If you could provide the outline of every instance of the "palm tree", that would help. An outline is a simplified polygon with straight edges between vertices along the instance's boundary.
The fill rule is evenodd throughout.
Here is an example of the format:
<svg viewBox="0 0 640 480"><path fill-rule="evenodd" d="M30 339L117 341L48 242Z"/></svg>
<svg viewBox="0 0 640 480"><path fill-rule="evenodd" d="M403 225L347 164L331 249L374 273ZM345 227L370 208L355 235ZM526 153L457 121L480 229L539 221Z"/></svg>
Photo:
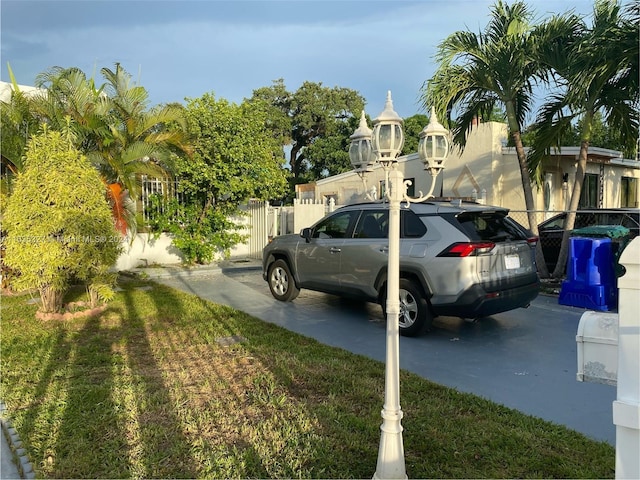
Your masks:
<svg viewBox="0 0 640 480"><path fill-rule="evenodd" d="M540 49L540 58L548 66L550 74L562 91L551 96L551 100L542 107L534 125L534 145L530 153L531 170L537 170L542 158L551 147L558 146L559 139L576 121L580 129L580 151L560 253L553 276L558 278L563 275L567 257L570 232L574 226L576 213L579 203L586 169L588 149L592 138L592 129L601 114L606 123L617 132L622 143L626 145L635 145L638 133L638 59L640 55L638 40L638 0L623 10L618 2L606 0L597 0L594 6L592 25L589 29L582 21L580 27L574 30L566 42L564 52L558 52L551 49Z"/></svg>
<svg viewBox="0 0 640 480"><path fill-rule="evenodd" d="M94 80L87 78L83 71L77 68L52 67L36 77L36 85L43 90L34 96L30 104L31 112L51 129L60 131L64 129L69 134L78 150L90 157L103 145L110 144L111 100L104 92L104 87L96 88ZM103 173L103 179L106 189L106 194L112 207L114 220L119 231L124 234L129 228L133 233L137 232L135 217L135 205L117 185L109 183Z"/></svg>
<svg viewBox="0 0 640 480"><path fill-rule="evenodd" d="M87 79L85 74L78 68L53 67L48 70L39 74L36 78L35 85L41 90L30 98L30 109L41 123L46 123L49 129L59 131L69 129L76 147L84 154L96 148L97 143L101 137L108 133L108 125L105 121L109 111L109 100L100 88L96 88L93 79Z"/></svg>
<svg viewBox="0 0 640 480"><path fill-rule="evenodd" d="M537 235L538 230L531 182L521 135L523 124L532 107L534 86L540 72L540 65L536 60L535 53L537 44L544 40L542 33L531 25L532 14L524 2L518 1L510 5L498 0L491 10L491 18L484 31L477 34L467 31L459 31L452 34L439 44L436 56L438 67L434 76L423 85L421 98L424 106L433 106L441 118L446 118L452 126L453 143L461 148L465 147L467 138L477 118L488 119L496 106L505 109L509 134L516 150L521 176L530 230ZM540 275L544 277L548 275L540 246L537 247L536 256ZM451 117L455 109L457 116L454 124ZM551 34L549 28L544 34Z"/></svg>
<svg viewBox="0 0 640 480"><path fill-rule="evenodd" d="M149 175L157 177L167 177L171 169L171 157L173 153L191 154L192 148L187 139L186 124L183 115L183 107L176 103L148 109L148 93L142 86L131 85L131 76L117 63L115 72L105 67L101 71L107 82L104 87L110 102L110 111L108 117L109 133L102 140L94 151L88 152L88 156L98 166L109 181L119 183L134 197L138 197L140 175Z"/></svg>
<svg viewBox="0 0 640 480"><path fill-rule="evenodd" d="M131 84L131 76L117 63L115 71L104 67L101 71L107 82L104 87L110 101L110 111L108 117L109 133L102 138L93 151L88 152L88 156L99 169L107 181L109 195L118 229L123 232L136 224L134 203L131 198L137 199L140 194L141 177L145 175L160 178L170 177L172 153L192 154L192 147L187 141L186 126L182 106L175 104L148 109L148 92L142 87Z"/></svg>
<svg viewBox="0 0 640 480"><path fill-rule="evenodd" d="M30 105L35 115L56 130L62 129L69 118L75 144L101 172L119 229L123 234L127 227L135 234L135 207L131 198L136 199L140 192L140 180L142 175L161 177L170 177L171 154L191 154L181 105L169 105L148 109L148 92L143 87L132 84L131 77L118 63L114 71L104 67L101 71L107 83L99 87L79 69L54 67L36 77L36 86L43 88L43 93L34 97Z"/></svg>

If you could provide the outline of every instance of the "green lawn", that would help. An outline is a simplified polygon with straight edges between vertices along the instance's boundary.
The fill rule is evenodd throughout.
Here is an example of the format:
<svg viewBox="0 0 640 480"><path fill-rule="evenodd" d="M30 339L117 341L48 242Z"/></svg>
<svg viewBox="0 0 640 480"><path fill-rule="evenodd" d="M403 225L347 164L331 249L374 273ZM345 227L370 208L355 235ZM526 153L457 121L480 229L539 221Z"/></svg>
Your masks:
<svg viewBox="0 0 640 480"><path fill-rule="evenodd" d="M34 320L35 305L27 305L28 296L2 296L2 397L39 478L370 478L376 467L384 383L384 364L331 347L236 311L156 284L125 281L116 298L100 316L64 322ZM595 442L578 433L402 372L401 387L406 465L409 478L613 478L615 449L606 443Z"/></svg>

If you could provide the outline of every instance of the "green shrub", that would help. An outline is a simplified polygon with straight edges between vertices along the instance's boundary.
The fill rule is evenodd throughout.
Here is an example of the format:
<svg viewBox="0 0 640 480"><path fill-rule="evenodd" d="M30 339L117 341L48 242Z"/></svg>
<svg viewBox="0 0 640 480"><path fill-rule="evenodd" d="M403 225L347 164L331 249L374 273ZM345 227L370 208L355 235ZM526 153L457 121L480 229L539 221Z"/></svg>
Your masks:
<svg viewBox="0 0 640 480"><path fill-rule="evenodd" d="M156 194L149 196L150 208L150 217L149 226L154 235L158 236L163 232L169 233L172 237L172 244L182 252L185 264L209 264L217 254L227 257L232 247L237 244L246 240L246 236L237 232L242 226L231 221L222 211L211 208L205 209L194 203L183 205L175 199L167 199Z"/></svg>
<svg viewBox="0 0 640 480"><path fill-rule="evenodd" d="M43 312L55 312L61 309L63 296L72 280L81 280L88 284L91 301L95 304L99 299L108 300L115 277L108 270L116 261L121 249L121 237L115 229L110 209L105 197L105 187L97 171L79 151L74 148L69 138L59 132L49 131L45 128L44 132L32 138L28 144L24 171L18 174L4 214L4 227L7 231L5 263L20 272L12 284L17 290L38 288L41 296Z"/></svg>

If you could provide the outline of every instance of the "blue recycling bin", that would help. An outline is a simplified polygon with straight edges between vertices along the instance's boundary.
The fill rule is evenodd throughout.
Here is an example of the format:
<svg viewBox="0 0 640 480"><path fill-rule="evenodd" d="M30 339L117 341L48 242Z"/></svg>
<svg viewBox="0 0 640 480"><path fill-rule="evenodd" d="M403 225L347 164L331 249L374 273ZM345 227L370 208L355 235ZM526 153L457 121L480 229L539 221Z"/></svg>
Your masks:
<svg viewBox="0 0 640 480"><path fill-rule="evenodd" d="M617 308L618 300L617 277L617 260L623 248L629 232L626 228L618 226L599 226L575 230L574 234L585 235L570 238L569 255L567 266L567 277L562 283L559 299L560 304L586 308L590 310L607 311Z"/></svg>

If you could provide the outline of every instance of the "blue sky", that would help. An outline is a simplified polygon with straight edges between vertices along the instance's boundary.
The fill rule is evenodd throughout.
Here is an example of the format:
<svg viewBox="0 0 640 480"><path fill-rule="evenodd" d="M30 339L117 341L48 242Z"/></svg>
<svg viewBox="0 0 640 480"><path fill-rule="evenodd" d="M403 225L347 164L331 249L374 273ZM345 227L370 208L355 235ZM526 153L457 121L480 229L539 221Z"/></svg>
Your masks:
<svg viewBox="0 0 640 480"><path fill-rule="evenodd" d="M251 96L254 89L271 85L273 80L283 78L288 90L295 91L305 80L354 89L366 98L368 114L375 118L383 108L387 90L391 90L396 111L403 117L425 112L419 103L420 87L435 71L433 56L438 43L456 30L480 31L486 25L492 0L356 0L352 1L318 0L261 1L231 0L110 0L2 0L0 4L1 26L1 80L9 81L7 63L11 66L19 84L32 85L37 75L53 66L78 67L101 83L100 67L113 67L117 61L148 91L152 104L196 98L208 92L237 103ZM538 17L572 10L587 15L592 11L592 0L528 0Z"/></svg>

